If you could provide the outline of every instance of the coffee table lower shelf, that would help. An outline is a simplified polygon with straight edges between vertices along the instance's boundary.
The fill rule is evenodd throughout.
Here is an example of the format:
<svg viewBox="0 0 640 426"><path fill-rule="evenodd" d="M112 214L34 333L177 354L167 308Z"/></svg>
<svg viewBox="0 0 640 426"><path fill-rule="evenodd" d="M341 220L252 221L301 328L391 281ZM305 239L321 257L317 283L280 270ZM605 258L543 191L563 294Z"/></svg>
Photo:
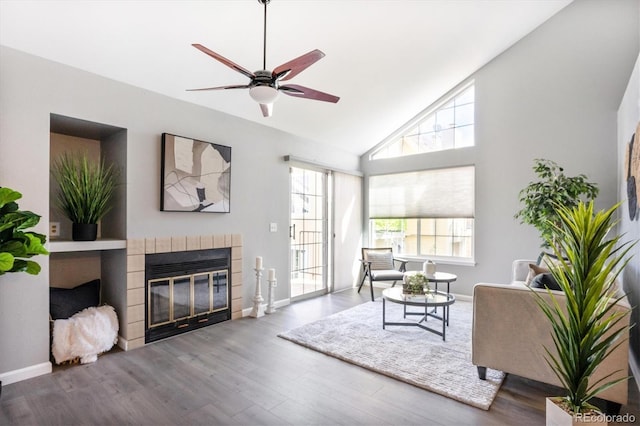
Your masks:
<svg viewBox="0 0 640 426"><path fill-rule="evenodd" d="M449 311L448 307L455 302L455 296L451 294L442 292L436 292L429 295L404 295L401 288L393 287L394 288L385 289L382 294L383 308L383 318L382 325L384 330L388 326L410 326L417 327L441 336L445 341L446 337L446 328L448 324L448 315ZM422 316L417 322L410 321L398 322L391 322L386 320L386 303L387 301L403 305L403 316L405 319L409 316ZM441 321L442 325L441 331L426 325L428 317L431 317ZM424 309L424 311L408 311L407 306L416 306ZM442 316L437 315L437 307L442 307Z"/></svg>

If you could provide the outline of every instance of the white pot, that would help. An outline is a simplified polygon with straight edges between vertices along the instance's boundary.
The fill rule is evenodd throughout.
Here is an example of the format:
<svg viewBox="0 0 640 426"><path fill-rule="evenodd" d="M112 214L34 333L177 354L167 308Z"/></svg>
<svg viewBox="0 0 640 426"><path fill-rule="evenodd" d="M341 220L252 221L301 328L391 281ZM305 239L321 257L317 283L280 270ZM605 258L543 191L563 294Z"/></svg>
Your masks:
<svg viewBox="0 0 640 426"><path fill-rule="evenodd" d="M607 426L606 416L603 414L587 416L574 416L557 405L555 401L561 399L557 397L546 397L546 426L570 426L586 424L597 426Z"/></svg>
<svg viewBox="0 0 640 426"><path fill-rule="evenodd" d="M431 276L435 274L436 270L436 264L432 261L425 261L423 264L423 273L424 273Z"/></svg>

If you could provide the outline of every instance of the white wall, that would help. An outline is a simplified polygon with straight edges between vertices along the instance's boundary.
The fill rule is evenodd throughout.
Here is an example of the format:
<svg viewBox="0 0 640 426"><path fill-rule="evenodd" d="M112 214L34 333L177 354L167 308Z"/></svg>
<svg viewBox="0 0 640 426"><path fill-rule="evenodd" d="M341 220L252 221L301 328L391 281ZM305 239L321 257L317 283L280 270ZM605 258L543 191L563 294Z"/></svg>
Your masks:
<svg viewBox="0 0 640 426"><path fill-rule="evenodd" d="M48 234L49 210L49 119L51 113L102 123L127 129L127 238L179 235L222 234L242 234L244 243L244 305L250 307L255 284L251 274L255 256L262 255L266 266L276 268L282 283L277 287L276 300L287 299L289 295L286 279L288 268L289 172L283 156L290 155L329 164L343 170L357 170L359 159L352 154L325 149L319 144L228 115L120 83L4 47L0 48L0 184L24 193L19 206L43 215L38 231ZM232 147L231 214L202 214L159 211L160 145L163 131ZM0 276L0 381L9 372L36 366L48 367L48 314L49 258L41 256L42 273L34 277L22 273ZM269 222L278 222L278 233L269 233ZM260 110L248 100L248 107Z"/></svg>
<svg viewBox="0 0 640 426"><path fill-rule="evenodd" d="M631 306L635 307L632 312L631 323L637 325L631 329L630 342L631 351L635 361L635 369L640 368L640 330L638 326L640 322L640 312L638 308L640 304L640 215L636 215L635 220L631 220L629 213L629 207L627 193L625 157L625 150L635 132L634 145L634 151L640 149L640 135L635 131L640 124L640 57L639 55L618 112L618 121L617 125L618 137L618 157L619 199L623 204L618 211L620 220L618 233L624 235L623 241L638 241L631 252L632 258L623 272L622 277L623 288L628 295ZM638 382L640 371L633 371ZM636 176L636 185L640 182Z"/></svg>
<svg viewBox="0 0 640 426"><path fill-rule="evenodd" d="M384 160L369 161L367 154L361 158L361 167L365 175L365 188L370 175L404 171L472 164L476 165L476 215L475 266L441 265L438 269L456 273L459 278L451 291L471 295L473 285L479 282L509 282L511 262L517 258L537 259L541 241L534 227L519 224L513 217L519 209L518 192L535 178L532 168L534 158L551 159L563 166L568 175L585 174L600 186L599 207L610 206L617 200L617 183L616 112L639 50L640 3L634 0L609 2L587 0L574 2L474 74L476 93L476 147Z"/></svg>

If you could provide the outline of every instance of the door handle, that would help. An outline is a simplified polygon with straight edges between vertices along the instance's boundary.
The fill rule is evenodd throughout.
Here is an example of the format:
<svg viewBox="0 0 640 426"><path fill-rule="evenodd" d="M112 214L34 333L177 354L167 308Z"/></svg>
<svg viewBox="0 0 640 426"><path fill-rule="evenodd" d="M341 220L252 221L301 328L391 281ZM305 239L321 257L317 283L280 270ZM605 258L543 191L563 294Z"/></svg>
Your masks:
<svg viewBox="0 0 640 426"><path fill-rule="evenodd" d="M289 235L291 239L295 240L295 224L294 224L289 227L290 235Z"/></svg>

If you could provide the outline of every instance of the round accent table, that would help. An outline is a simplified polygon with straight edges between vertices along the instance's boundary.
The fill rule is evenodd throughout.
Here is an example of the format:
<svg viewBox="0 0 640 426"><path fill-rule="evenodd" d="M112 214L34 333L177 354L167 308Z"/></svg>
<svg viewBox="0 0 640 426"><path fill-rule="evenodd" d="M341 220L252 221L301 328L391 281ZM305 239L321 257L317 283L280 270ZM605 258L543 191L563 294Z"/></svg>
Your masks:
<svg viewBox="0 0 640 426"><path fill-rule="evenodd" d="M429 282L435 283L435 291L438 292L438 283L446 283L447 288L445 293L450 296L450 284L457 280L457 275L451 273L443 272L436 272L433 274L428 274L426 275ZM449 326L449 306L445 306L444 308L446 311L446 325Z"/></svg>
<svg viewBox="0 0 640 426"><path fill-rule="evenodd" d="M388 326L415 326L427 331L434 333L440 336L445 340L446 332L446 324L448 324L448 307L456 301L454 295L441 292L433 292L428 294L416 295L403 294L402 288L396 287L384 289L382 293L383 309L382 325L384 330ZM421 316L418 322L405 321L403 322L388 322L386 318L386 303L387 301L403 305L403 318L405 319L411 315L417 315ZM442 321L442 331L427 326L427 317L432 317ZM443 316L437 316L428 308L436 308L440 306L443 306ZM408 311L406 306L413 306L423 308L418 311Z"/></svg>
<svg viewBox="0 0 640 426"><path fill-rule="evenodd" d="M429 282L435 284L434 288L435 292L438 292L438 284L442 283L442 284L446 283L446 294L450 296L450 285L457 280L457 275L451 273L443 272L436 272L433 274L425 274ZM446 325L449 326L449 311L448 313L449 306L445 306L444 308L447 312L442 316L446 317ZM420 272L425 273L421 271L409 271L404 274L409 275L415 274Z"/></svg>

